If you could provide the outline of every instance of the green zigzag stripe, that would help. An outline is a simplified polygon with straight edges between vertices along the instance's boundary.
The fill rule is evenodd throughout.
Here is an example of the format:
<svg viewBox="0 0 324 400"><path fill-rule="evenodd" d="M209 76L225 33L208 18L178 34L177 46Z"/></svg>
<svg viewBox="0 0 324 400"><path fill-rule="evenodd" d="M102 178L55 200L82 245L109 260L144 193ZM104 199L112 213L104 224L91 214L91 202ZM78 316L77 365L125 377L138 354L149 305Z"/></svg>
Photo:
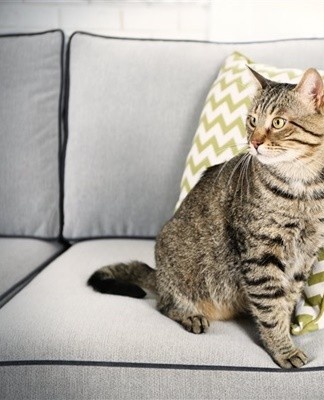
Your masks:
<svg viewBox="0 0 324 400"><path fill-rule="evenodd" d="M324 298L320 295L314 295L316 296L309 297L305 299L305 304L313 307L314 306L318 306L322 303L323 299Z"/></svg>
<svg viewBox="0 0 324 400"><path fill-rule="evenodd" d="M190 192L191 190L191 186L188 181L187 178L184 178L182 182L181 183L181 190L186 192L186 194Z"/></svg>
<svg viewBox="0 0 324 400"><path fill-rule="evenodd" d="M320 261L324 260L324 249L322 248L321 248L318 253L318 260Z"/></svg>
<svg viewBox="0 0 324 400"><path fill-rule="evenodd" d="M246 71L247 68L246 65L242 65L235 66L231 65L228 67L224 66L220 71L221 74L224 74L228 72L232 72L234 74L239 74Z"/></svg>
<svg viewBox="0 0 324 400"><path fill-rule="evenodd" d="M298 314L298 318L297 316L299 322L304 326L308 324L313 321L313 316L312 316L308 314L300 314L299 316Z"/></svg>
<svg viewBox="0 0 324 400"><path fill-rule="evenodd" d="M243 122L241 117L238 117L229 124L228 125L222 115L217 116L215 119L210 122L207 119L206 115L204 114L201 118L200 123L203 124L204 128L206 132L213 128L216 124L219 124L224 134L228 133L230 130L237 126L239 128L242 138L245 138L245 126Z"/></svg>
<svg viewBox="0 0 324 400"><path fill-rule="evenodd" d="M318 272L320 273L316 273L311 275L310 276L307 282L307 283L309 286L314 285L320 283L324 283L324 272Z"/></svg>
<svg viewBox="0 0 324 400"><path fill-rule="evenodd" d="M191 157L189 157L188 162L187 160L186 166L189 167L192 174L192 175L196 175L200 170L209 168L211 165L209 160L206 156L200 163L196 164L195 165L193 158Z"/></svg>
<svg viewBox="0 0 324 400"><path fill-rule="evenodd" d="M245 90L246 89L246 85L242 80L241 72L243 72L246 70L246 66L245 68L239 69L235 72L237 73L229 80L230 79L226 72L228 72L232 70L233 69L229 67L227 71L221 70L218 77L213 83L210 89L210 92L212 92L214 88L218 85L219 85L222 90L223 90L230 86L236 81L238 82L236 83L242 87L242 89L239 87L240 92ZM239 74L238 76L234 76L237 74Z"/></svg>
<svg viewBox="0 0 324 400"><path fill-rule="evenodd" d="M218 107L225 103L227 103L230 112L232 113L234 112L243 105L245 105L247 109L248 108L249 108L251 103L250 98L246 97L237 102L234 102L232 98L231 94L228 94L220 100L219 101L215 100L215 98L213 95L210 99L211 106L213 111Z"/></svg>
<svg viewBox="0 0 324 400"><path fill-rule="evenodd" d="M235 77L229 81L224 77L220 78L217 82L217 85L219 85L221 90L224 90L231 86L235 83L238 91L240 93L245 92L243 91L247 90L247 86L246 83L244 83L241 76L239 77Z"/></svg>
<svg viewBox="0 0 324 400"><path fill-rule="evenodd" d="M217 82L215 86L219 84L221 91L222 91L233 85L235 82L237 91L240 93L244 92L247 88L247 86L243 84L242 80L240 78L236 78L230 82L226 83L225 79L221 79L221 80ZM204 104L205 105L206 105L210 102L212 98L215 98L215 87L213 87L208 94L208 95ZM230 92L225 96L233 96ZM246 94L246 99L247 97L250 102L249 96L250 95ZM231 101L233 102L232 98Z"/></svg>
<svg viewBox="0 0 324 400"><path fill-rule="evenodd" d="M237 51L236 51L234 52L233 52L231 56L231 60L238 61L243 61L250 64L254 62L253 61L241 53Z"/></svg>
<svg viewBox="0 0 324 400"><path fill-rule="evenodd" d="M318 330L319 329L318 325L313 319L313 317L307 314L301 314L296 317L298 324L292 324L291 326L291 330L292 334L296 335L300 335ZM301 331L300 329L300 324L302 327Z"/></svg>
<svg viewBox="0 0 324 400"><path fill-rule="evenodd" d="M196 141L195 139L195 144L197 147L199 154L203 154L206 150L208 148L211 146L213 148L213 152L218 156L222 153L229 148L231 148L230 149L234 155L238 154L240 151L239 147L237 143L234 138L232 138L225 143L224 145L220 146L215 136L212 136L209 140L204 143L202 143L198 137Z"/></svg>
<svg viewBox="0 0 324 400"><path fill-rule="evenodd" d="M205 151L207 147L212 146L214 151L214 152L217 156L223 152L228 149L232 152L234 156L238 154L243 150L239 149L234 139L229 140L224 146L218 146L216 140L210 140L208 144L209 145L202 145L203 150L204 149ZM189 166L192 175L196 175L200 170L205 169L211 166L211 164L209 160L207 154L206 157L197 164L195 162L192 156L189 157L187 162L186 164L186 168L188 168ZM198 143L196 147L199 147Z"/></svg>

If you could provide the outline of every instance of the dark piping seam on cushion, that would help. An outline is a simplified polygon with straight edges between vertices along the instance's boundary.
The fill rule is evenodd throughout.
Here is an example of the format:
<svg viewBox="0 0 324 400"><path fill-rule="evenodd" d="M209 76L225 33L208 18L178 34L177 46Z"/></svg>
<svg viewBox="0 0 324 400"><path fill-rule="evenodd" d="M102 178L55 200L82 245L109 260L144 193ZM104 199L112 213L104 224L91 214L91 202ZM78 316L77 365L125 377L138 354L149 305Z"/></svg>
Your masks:
<svg viewBox="0 0 324 400"><path fill-rule="evenodd" d="M59 239L64 242L63 233L64 214L63 205L63 179L64 169L63 162L64 164L63 154L63 150L64 140L62 136L64 133L63 121L64 109L64 104L65 96L64 98L65 82L64 59L65 39L63 31L61 31L62 35L61 52L61 56L60 81L60 92L58 110L58 125L59 137L58 154L58 158L59 190Z"/></svg>
<svg viewBox="0 0 324 400"><path fill-rule="evenodd" d="M66 251L69 246L65 246L64 248L57 252L52 256L45 261L39 266L34 270L27 275L2 294L0 296L0 303L4 300L3 304L0 305L0 309L12 299L25 287L44 269L53 261ZM13 296L8 298L8 300L5 300L9 295L14 292L15 292ZM16 292L14 291L17 290Z"/></svg>
<svg viewBox="0 0 324 400"><path fill-rule="evenodd" d="M67 243L66 240L56 237L47 237L28 235L16 235L4 234L0 234L0 238L4 238L21 239L29 239L42 240L47 242L51 242L53 241L65 244Z"/></svg>
<svg viewBox="0 0 324 400"><path fill-rule="evenodd" d="M117 239L126 240L146 240L151 241L156 240L156 236L138 236L116 235L112 235L110 236L100 236L86 237L68 238L64 238L68 243L79 242L97 240L113 240Z"/></svg>
<svg viewBox="0 0 324 400"><path fill-rule="evenodd" d="M0 367L29 366L73 366L96 367L121 368L155 369L201 371L218 371L241 372L255 372L278 373L296 373L317 372L324 371L324 366L285 370L278 367L277 368L263 367L248 367L234 366L212 365L173 364L155 363L120 362L96 361L61 360L16 360L14 361L0 361Z"/></svg>
<svg viewBox="0 0 324 400"><path fill-rule="evenodd" d="M183 39L174 39L152 38L146 38L126 37L122 37L96 34L94 33L83 31L74 31L70 38L71 40L74 35L79 34L86 35L94 37L104 38L108 39L125 40L133 41L162 42L169 42L192 43L202 43L220 45L242 45L255 44L278 43L282 42L305 41L309 41L324 40L324 37L315 37L305 38L301 37L297 38L293 38L277 39L260 41L230 42L209 41L205 40Z"/></svg>
<svg viewBox="0 0 324 400"><path fill-rule="evenodd" d="M0 34L0 38L11 37L31 36L35 36L49 34L47 33L61 32L64 36L64 32L60 29L51 29L53 30L49 30L37 32L26 32L14 33Z"/></svg>
<svg viewBox="0 0 324 400"><path fill-rule="evenodd" d="M62 117L64 137L61 156L61 195L62 217L62 229L61 233L63 240L69 241L64 236L63 232L64 230L64 224L65 212L64 208L65 186L65 173L66 155L68 139L68 115L69 103L70 81L70 56L71 40L74 36L74 32L70 37L67 43L65 64L64 83L65 86L64 91L63 108Z"/></svg>

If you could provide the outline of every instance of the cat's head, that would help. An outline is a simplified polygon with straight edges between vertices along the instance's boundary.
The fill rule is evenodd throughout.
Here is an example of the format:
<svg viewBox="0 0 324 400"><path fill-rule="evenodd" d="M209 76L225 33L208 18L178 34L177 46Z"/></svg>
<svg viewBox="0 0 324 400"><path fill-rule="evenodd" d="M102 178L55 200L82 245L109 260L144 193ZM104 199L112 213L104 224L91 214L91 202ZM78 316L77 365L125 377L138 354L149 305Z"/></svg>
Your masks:
<svg viewBox="0 0 324 400"><path fill-rule="evenodd" d="M246 124L250 149L250 153L258 159L261 163L270 165L287 164L297 161L301 162L319 153L324 154L324 112L323 82L317 70L312 68L305 71L298 85L275 82L267 79L258 73L250 69L259 88L253 102L247 118Z"/></svg>

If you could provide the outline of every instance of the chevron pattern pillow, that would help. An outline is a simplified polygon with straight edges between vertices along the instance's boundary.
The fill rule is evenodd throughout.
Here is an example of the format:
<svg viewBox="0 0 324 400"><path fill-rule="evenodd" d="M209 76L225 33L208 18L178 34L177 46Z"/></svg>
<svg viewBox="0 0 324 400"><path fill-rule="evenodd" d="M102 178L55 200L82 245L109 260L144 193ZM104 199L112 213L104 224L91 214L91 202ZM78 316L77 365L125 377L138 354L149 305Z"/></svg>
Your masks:
<svg viewBox="0 0 324 400"><path fill-rule="evenodd" d="M304 295L297 305L295 313L295 320L291 327L291 331L294 335L298 335L318 330L324 328L324 250L322 249L319 254L317 263L313 267L312 273L307 282L304 289Z"/></svg>
<svg viewBox="0 0 324 400"><path fill-rule="evenodd" d="M221 69L208 94L193 141L191 149L187 157L186 164L181 183L181 192L176 208L178 208L185 197L198 181L202 173L210 166L223 163L247 148L245 120L251 101L256 89L254 81L246 66L248 65L267 78L281 82L297 83L303 74L303 70L295 69L285 69L254 63L242 54L236 52L227 57ZM324 328L324 251L322 251L305 288L303 299L299 303L296 309L295 322L292 326L291 332L296 335ZM324 72L320 72L324 78Z"/></svg>

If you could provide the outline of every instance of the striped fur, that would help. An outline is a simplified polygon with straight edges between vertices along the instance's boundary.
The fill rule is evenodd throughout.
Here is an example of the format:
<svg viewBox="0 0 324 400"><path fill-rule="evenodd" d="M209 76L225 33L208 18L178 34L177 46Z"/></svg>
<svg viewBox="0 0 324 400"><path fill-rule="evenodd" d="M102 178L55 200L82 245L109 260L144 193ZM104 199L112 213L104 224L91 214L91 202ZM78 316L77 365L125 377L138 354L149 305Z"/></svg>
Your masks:
<svg viewBox="0 0 324 400"><path fill-rule="evenodd" d="M291 315L323 240L324 196L324 148L323 85L316 70L306 71L299 85L278 84L265 79L256 73L260 86L247 119L247 127L250 153L238 156L222 166L215 166L207 170L199 182L186 198L175 215L163 228L156 240L156 273L146 265L137 262L102 268L94 274L101 283L106 280L106 292L115 293L111 288L111 281L126 282L156 290L158 297L158 309L164 314L183 325L189 332L200 333L207 331L211 320L234 318L243 313L250 313L256 321L265 348L282 368L301 367L308 361L303 351L295 347L289 333ZM99 290L91 277L89 282L94 288Z"/></svg>

